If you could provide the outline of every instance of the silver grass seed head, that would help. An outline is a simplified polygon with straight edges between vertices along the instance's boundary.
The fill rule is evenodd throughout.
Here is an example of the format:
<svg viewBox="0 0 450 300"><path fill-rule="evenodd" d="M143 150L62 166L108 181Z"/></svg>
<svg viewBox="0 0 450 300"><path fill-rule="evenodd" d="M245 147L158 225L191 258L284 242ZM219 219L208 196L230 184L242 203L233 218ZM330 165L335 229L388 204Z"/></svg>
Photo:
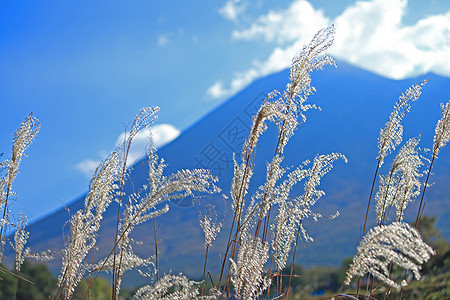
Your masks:
<svg viewBox="0 0 450 300"><path fill-rule="evenodd" d="M237 294L242 299L257 299L269 286L271 282L270 278L265 276L264 266L269 256L269 246L267 242L262 242L258 237L254 237L250 234L242 236L241 243L236 261L235 261L230 258L231 268L231 281Z"/></svg>
<svg viewBox="0 0 450 300"><path fill-rule="evenodd" d="M435 254L434 250L423 241L418 231L410 226L406 223L399 222L395 222L389 225L377 226L371 229L363 238L359 245L357 254L354 256L353 261L348 270L344 283L348 286L353 276L363 276L368 272L389 286L399 289L406 284L405 280L399 283L394 282L389 276L389 267L391 263L397 265L403 269L412 271L416 279L420 279L420 275L419 271L422 264L430 259L431 255Z"/></svg>
<svg viewBox="0 0 450 300"><path fill-rule="evenodd" d="M75 288L84 275L85 269L85 265L82 263L88 252L95 244L96 239L95 232L99 229L99 225L94 222L90 223L94 217L90 210L84 215L83 210L79 210L74 214L72 215L69 222L70 226L70 234L68 238L65 242L65 247L62 251L62 263L61 272L58 278L58 286L62 287L66 297L70 297L73 293Z"/></svg>
<svg viewBox="0 0 450 300"><path fill-rule="evenodd" d="M31 258L42 261L49 261L55 259L56 255L60 253L59 252L58 250L54 250L48 249L43 251L39 253L31 253L31 249L30 248L26 248L24 252L26 257Z"/></svg>
<svg viewBox="0 0 450 300"><path fill-rule="evenodd" d="M163 176L163 171L166 166L162 160L159 163L156 153L152 153L149 159L149 171L150 189L147 188L142 195L138 194L132 194L124 211L124 216L121 220L120 227L120 235L122 239L120 248L120 252L127 256L129 252L128 246L130 241L130 235L135 226L155 218L169 210L169 206L167 203L161 209L159 206L168 201L185 197L191 195L195 192L198 192L211 194L220 192L220 188L216 186L217 178L210 171L201 169L187 170L180 170L176 173L169 176ZM120 270L126 270L126 268L120 268Z"/></svg>
<svg viewBox="0 0 450 300"><path fill-rule="evenodd" d="M266 216L270 207L280 201L279 193L280 188L275 185L281 177L286 173L286 169L281 166L281 162L283 161L283 157L277 154L273 157L271 164L267 162L266 169L266 183L260 187L254 194L251 198L251 202L248 209L246 219L248 219L251 217L255 219L259 218L260 220ZM258 215L254 212L259 211Z"/></svg>
<svg viewBox="0 0 450 300"><path fill-rule="evenodd" d="M8 160L2 163L2 167L7 168L7 173L4 179L0 181L2 186L0 189L0 201L3 201L4 197L3 192L5 183L8 190L12 188L12 182L14 181L15 177L19 171L19 165L22 159L25 155L24 152L34 139L40 129L40 123L37 118L33 117L33 113L30 113L15 132L13 140L12 155L11 160Z"/></svg>
<svg viewBox="0 0 450 300"><path fill-rule="evenodd" d="M315 213L311 210L311 206L315 204L317 200L325 194L322 190L316 189L320 184L321 178L332 169L334 160L341 159L347 162L346 157L339 153L332 153L327 155L317 155L314 159L311 167L307 169L304 167L311 162L306 161L294 171L289 174L287 179L276 189L277 201L280 205L276 220L276 224L271 228L275 232L273 236L272 244L276 265L280 270L285 267L286 261L291 247L294 242L294 234L298 227L302 234L306 242L314 240L306 233L301 221L309 216L316 220L323 215ZM290 193L294 185L305 178L309 178L305 181L304 188L304 194L288 202ZM337 213L330 218L337 217Z"/></svg>
<svg viewBox="0 0 450 300"><path fill-rule="evenodd" d="M154 192L158 188L158 184L163 181L163 173L167 165L162 157L159 161L159 159L156 149L152 148L151 148L149 152L148 158L149 174L150 192Z"/></svg>
<svg viewBox="0 0 450 300"><path fill-rule="evenodd" d="M434 140L433 153L433 157L437 157L438 153L439 153L441 148L443 147L449 142L450 138L450 100L445 106L441 102L442 116L442 117L438 122L436 126Z"/></svg>
<svg viewBox="0 0 450 300"><path fill-rule="evenodd" d="M117 152L113 151L107 159L103 160L96 169L93 177L89 185L89 192L85 199L85 212L86 212L95 208L97 216L101 217L104 212L111 202L112 201L113 193L118 187L116 183L118 179L119 158Z"/></svg>
<svg viewBox="0 0 450 300"><path fill-rule="evenodd" d="M388 121L386 122L385 127L380 130L380 134L378 141L379 154L377 158L380 167L383 163L385 157L389 154L401 143L403 134L403 127L401 123L402 119L410 109L412 103L418 99L422 92L422 87L430 80L425 80L408 88L399 98L392 112Z"/></svg>
<svg viewBox="0 0 450 300"><path fill-rule="evenodd" d="M152 256L148 258L143 258L134 253L130 245L128 244L120 247L118 253L122 258L122 263L120 269L120 274L124 274L126 271L133 270L137 270L141 273L151 275L156 272L156 267L154 263L155 258ZM106 259L103 259L93 266L93 269L98 269L102 268L103 271L109 272L113 270L114 258L111 256ZM143 268L146 270L150 270L150 273L139 270Z"/></svg>
<svg viewBox="0 0 450 300"><path fill-rule="evenodd" d="M131 139L142 129L147 127L151 124L157 119L160 108L156 106L154 107L148 107L142 108L133 121L130 133L130 139Z"/></svg>
<svg viewBox="0 0 450 300"><path fill-rule="evenodd" d="M313 70L320 69L325 65L330 64L335 65L334 61L326 52L334 42L335 29L333 23L331 26L324 28L317 32L309 44L304 46L300 52L292 59L290 75L291 87L290 92L292 95L299 94L310 85L311 79L309 75Z"/></svg>
<svg viewBox="0 0 450 300"><path fill-rule="evenodd" d="M136 135L139 131L148 127L157 119L160 108L156 106L154 107L148 107L142 108L136 116L132 123L130 131L125 131L123 138L121 142L117 147L117 151L120 155L121 173L119 177L121 178L119 185L125 184L126 178L129 174L131 167L125 168L129 162L129 151L133 140ZM117 196L120 198L120 195ZM118 204L121 205L121 203Z"/></svg>
<svg viewBox="0 0 450 300"><path fill-rule="evenodd" d="M222 223L214 223L210 217L206 215L205 215L203 219L200 220L200 225L203 230L205 237L205 248L208 248L212 246L212 243L215 239L218 233L220 233L221 227L222 227Z"/></svg>
<svg viewBox="0 0 450 300"><path fill-rule="evenodd" d="M23 153L33 140L39 131L40 129L40 123L37 118L33 117L33 113L30 113L27 117L22 123L20 127L15 132L13 141L12 158L12 162L19 160L23 155Z"/></svg>
<svg viewBox="0 0 450 300"><path fill-rule="evenodd" d="M420 140L420 136L416 138L412 138L405 143L399 151L392 164L388 174L384 176L380 176L379 189L375 197L376 201L377 223L381 224L386 214L386 211L389 206L395 206L397 210L397 221L401 221L403 217L403 212L407 205L414 200L415 197L419 195L421 186L420 177L424 176L419 170L419 168L424 165L422 158L419 154L417 146Z"/></svg>
<svg viewBox="0 0 450 300"><path fill-rule="evenodd" d="M315 203L324 193L323 191L317 190L317 186L319 186L321 178L331 170L333 166L333 162L338 159L342 159L347 163L347 159L344 154L336 153L333 153L325 155L319 155L314 158L312 167L309 170L308 179L305 183L304 192L301 203L302 207L309 207L315 204Z"/></svg>
<svg viewBox="0 0 450 300"><path fill-rule="evenodd" d="M215 299L215 297L199 296L199 292L196 286L200 283L193 281L191 281L185 276L180 273L179 275L172 275L168 274L161 278L153 285L148 285L141 288L135 293L133 298L137 300L145 300L149 299L162 300L176 300Z"/></svg>
<svg viewBox="0 0 450 300"><path fill-rule="evenodd" d="M282 203L288 200L295 185L301 181L309 176L310 170L305 168L311 162L308 159L299 166L294 170L287 175L287 179L277 187L276 187L274 192L276 199L274 202L278 203Z"/></svg>
<svg viewBox="0 0 450 300"><path fill-rule="evenodd" d="M24 248L27 241L29 237L29 232L25 230L28 220L28 218L23 216L21 212L20 214L17 223L17 227L16 231L14 235L14 245L13 247L15 251L16 255L16 271L19 272L23 263L25 259L26 254L28 254L29 250L30 249L24 251Z"/></svg>
<svg viewBox="0 0 450 300"><path fill-rule="evenodd" d="M385 175L380 175L379 182L379 189L375 196L376 205L377 221L378 224L381 224L388 207L392 204L392 200L395 194L393 191L395 191L394 184L395 186L394 178L388 175L384 176Z"/></svg>
<svg viewBox="0 0 450 300"><path fill-rule="evenodd" d="M291 202L285 201L280 204L278 213L276 217L276 223L271 226L274 233L272 241L272 249L277 269L279 271L283 270L286 265L287 260L291 249L292 244L294 243L295 233L299 225L297 223L299 213L298 208L295 204Z"/></svg>
<svg viewBox="0 0 450 300"><path fill-rule="evenodd" d="M291 125L291 133L286 136L288 140L297 126L297 114L299 113L304 123L307 117L302 113L313 108L318 108L314 105L304 104L310 94L314 92L315 88L311 86L311 71L321 69L326 65L332 65L336 66L335 61L326 53L334 42L334 37L335 29L333 24L321 30L315 35L309 44L304 46L302 49L292 60L290 72L290 83L287 84L283 97L289 110L286 115L291 117L289 118ZM282 141L284 146L286 141Z"/></svg>
<svg viewBox="0 0 450 300"><path fill-rule="evenodd" d="M232 199L232 207L233 211L238 212L243 210L244 206L244 198L247 194L248 189L251 178L253 174L253 170L251 162L246 168L245 162L239 165L236 160L233 153L234 171L234 175L232 181L231 189L230 191L230 195Z"/></svg>
<svg viewBox="0 0 450 300"><path fill-rule="evenodd" d="M398 222L403 220L403 216L405 208L409 203L413 202L416 197L420 194L422 185L420 179L424 174L419 170L424 164L421 157L418 152L415 148L418 143L420 138L409 140L405 147L409 148L405 154L408 159L402 163L401 174L401 178L398 186L399 188L399 196L395 200L394 204L396 208Z"/></svg>
<svg viewBox="0 0 450 300"><path fill-rule="evenodd" d="M253 122L252 127L250 131L249 136L245 142L244 147L243 155L242 160L246 162L248 156L251 158L253 154L256 147L257 142L261 134L267 129L267 125L265 123L266 120L273 122L277 119L283 118L283 112L285 108L284 104L279 101L269 102L265 101L260 107L257 113L253 118Z"/></svg>

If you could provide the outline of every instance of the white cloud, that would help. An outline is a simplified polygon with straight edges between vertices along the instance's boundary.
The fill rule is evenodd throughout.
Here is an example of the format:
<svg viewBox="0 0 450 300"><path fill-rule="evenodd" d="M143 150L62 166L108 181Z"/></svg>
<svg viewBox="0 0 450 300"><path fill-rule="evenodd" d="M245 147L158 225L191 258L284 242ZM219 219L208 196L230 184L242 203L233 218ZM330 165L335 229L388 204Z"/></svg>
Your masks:
<svg viewBox="0 0 450 300"><path fill-rule="evenodd" d="M253 65L250 69L244 72L236 73L234 77L231 81L229 87L224 86L223 82L218 81L211 86L207 91L208 95L213 98L220 98L234 94L258 78L272 73L277 72L289 67L292 58L296 53L299 48L299 43L295 43L295 44L285 49L277 47L265 61L261 61L255 60L252 65Z"/></svg>
<svg viewBox="0 0 450 300"><path fill-rule="evenodd" d="M99 161L92 160L88 159L79 163L75 166L77 170L84 174L87 178L91 178L93 175L99 163Z"/></svg>
<svg viewBox="0 0 450 300"><path fill-rule="evenodd" d="M336 44L332 49L331 53L335 56L361 67L389 78L400 79L420 75L431 71L446 76L450 76L450 21L450 11L443 14L426 17L413 25L406 26L401 23L402 17L407 11L407 0L374 0L369 2L358 2L353 6L347 9L335 20L336 30Z"/></svg>
<svg viewBox="0 0 450 300"><path fill-rule="evenodd" d="M158 149L167 144L179 136L180 130L169 124L159 124L151 127L140 130L134 138L132 143L127 161L127 166L131 165L141 158L147 153L152 142L154 147ZM88 159L77 164L75 167L89 178L92 176L99 163L99 161ZM118 138L115 145L117 147L122 143L126 134L122 133Z"/></svg>
<svg viewBox="0 0 450 300"><path fill-rule="evenodd" d="M331 54L338 58L370 71L389 78L398 79L415 76L429 72L433 72L450 77L450 11L439 15L428 16L412 25L402 25L402 18L407 12L407 0L384 0L358 1L344 10L344 12L333 21L325 16L322 11L315 9L307 0L296 0L287 9L276 11L271 11L257 18L255 22L243 30L233 30L231 37L235 40L261 40L275 44L271 54L263 61L255 61L247 71L235 73L233 78L228 85L219 80L207 90L209 96L218 98L231 95L245 86L255 79L288 67L293 56L320 29L334 23L336 28L335 44L331 49Z"/></svg>
<svg viewBox="0 0 450 300"><path fill-rule="evenodd" d="M207 93L210 97L215 98L220 98L228 95L229 92L224 88L223 83L224 82L218 81L208 88Z"/></svg>
<svg viewBox="0 0 450 300"><path fill-rule="evenodd" d="M262 38L267 41L281 43L297 41L312 38L318 30L329 25L329 19L325 17L321 10L317 10L308 2L304 0L295 1L286 9L278 11L271 11L265 15L261 16L248 28L240 31L236 30L232 32L232 39L252 40Z"/></svg>
<svg viewBox="0 0 450 300"><path fill-rule="evenodd" d="M236 23L237 22L239 21L239 16L245 11L246 5L239 0L228 0L223 7L221 7L218 11L221 16Z"/></svg>
<svg viewBox="0 0 450 300"><path fill-rule="evenodd" d="M170 40L167 34L163 35L160 35L157 40L157 42L158 46L163 47L167 45L170 41Z"/></svg>
<svg viewBox="0 0 450 300"><path fill-rule="evenodd" d="M232 38L238 40L250 40L262 38L269 42L275 42L283 44L289 41L289 46L284 47L280 45L276 47L268 58L264 61L255 60L249 70L235 73L233 77L228 88L220 81L215 82L207 91L207 95L213 98L221 98L235 93L253 81L258 78L284 69L289 66L292 58L301 47L304 41L312 38L317 31L329 24L329 20L325 18L321 11L316 11L307 1L301 0L293 3L288 9L277 12L271 11L266 15L259 17L257 21L247 29L240 31L235 30L232 34Z"/></svg>
<svg viewBox="0 0 450 300"><path fill-rule="evenodd" d="M144 156L147 152L152 142L155 148L160 148L174 139L179 136L180 132L177 128L169 124L159 124L151 127L140 130L133 139L128 158L127 163L128 166L132 165L136 161ZM122 133L118 138L116 142L116 146L119 146L123 141L126 133Z"/></svg>

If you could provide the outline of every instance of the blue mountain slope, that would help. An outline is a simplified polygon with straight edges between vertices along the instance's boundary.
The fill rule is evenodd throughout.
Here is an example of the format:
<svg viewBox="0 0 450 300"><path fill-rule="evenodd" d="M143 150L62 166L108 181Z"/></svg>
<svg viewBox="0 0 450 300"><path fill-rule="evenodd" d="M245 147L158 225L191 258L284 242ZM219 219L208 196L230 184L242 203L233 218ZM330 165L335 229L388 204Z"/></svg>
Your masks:
<svg viewBox="0 0 450 300"><path fill-rule="evenodd" d="M377 142L380 128L384 126L400 94L413 84L426 79L432 79L423 89L423 93L404 120L404 140L421 135L421 147L432 148L435 124L441 116L439 102L447 102L450 95L450 78L429 74L416 78L398 81L387 79L338 61L338 69L330 68L313 73L313 85L318 91L307 100L323 109L307 111L307 122L302 124L286 148L284 167L294 167L307 159L313 159L315 155L339 152L347 155L348 163L337 161L333 170L323 179L321 187L327 193L316 206L316 211L328 216L340 210L340 216L333 220L306 221L305 228L316 241L299 246L297 257L299 262L306 266L319 265L338 265L344 257L353 255L359 240L378 153ZM276 89L282 91L288 81L290 71L286 70L256 81L248 87L224 103L186 130L175 140L157 152L168 164L166 175L181 169L208 168L220 178L219 184L224 194L228 196L233 174L233 152L239 161L243 142L248 135L252 117L268 93ZM198 213L190 198L170 204L170 212L157 218L161 272L184 272L192 276L199 276L202 271L204 255L203 236L198 223ZM447 190L450 179L450 153L448 145L440 154L435 166L432 179L435 183L426 193L427 203L425 213L438 216L438 225L446 238L450 238L450 197ZM68 214L63 208L29 226L30 235L29 246L35 251L50 248L61 248L63 243L62 232ZM264 182L266 163L274 153L276 142L276 129L273 123L259 141L255 161L255 172L251 186L251 192ZM226 224L209 254L209 266L213 271L218 269L220 264L219 256L223 254L225 241L228 236L231 214L230 199L224 200L218 195L210 199L217 207L219 219L224 218ZM103 255L111 248L115 225L116 207L111 207L105 217L99 241L100 249L96 254ZM145 242L136 251L143 255L149 256L154 254L152 223L135 229L134 237ZM146 161L142 160L133 167L130 184L126 188L127 193L139 188L146 183ZM417 207L417 202L407 207L406 220L413 220ZM71 213L83 206L83 197L72 202L68 207ZM380 173L386 173L393 155L390 155ZM376 223L373 206L369 217L370 225ZM51 267L57 271L59 261L51 263Z"/></svg>

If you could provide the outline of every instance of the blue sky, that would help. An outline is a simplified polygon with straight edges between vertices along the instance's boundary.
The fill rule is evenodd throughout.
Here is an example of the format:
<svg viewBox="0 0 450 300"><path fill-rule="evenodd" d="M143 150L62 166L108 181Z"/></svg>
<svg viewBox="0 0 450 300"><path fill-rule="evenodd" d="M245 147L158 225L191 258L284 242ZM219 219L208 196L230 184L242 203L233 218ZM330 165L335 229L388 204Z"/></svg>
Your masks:
<svg viewBox="0 0 450 300"><path fill-rule="evenodd" d="M331 52L335 57L386 77L398 79L431 72L450 77L450 2L446 0L416 0L266 1L224 0L172 1L1 1L0 6L0 98L1 108L0 131L0 153L4 153L2 159L9 158L13 133L28 113L32 112L42 123L41 131L27 152L29 157L24 159L14 186L17 196L13 209L22 211L33 220L72 200L86 191L95 163L113 149L125 127L143 106L161 106L155 137L159 145L171 139L219 104L254 80L287 67L291 58L319 29L334 23L336 27L336 43ZM133 158L138 157L147 141L148 133L141 133Z"/></svg>

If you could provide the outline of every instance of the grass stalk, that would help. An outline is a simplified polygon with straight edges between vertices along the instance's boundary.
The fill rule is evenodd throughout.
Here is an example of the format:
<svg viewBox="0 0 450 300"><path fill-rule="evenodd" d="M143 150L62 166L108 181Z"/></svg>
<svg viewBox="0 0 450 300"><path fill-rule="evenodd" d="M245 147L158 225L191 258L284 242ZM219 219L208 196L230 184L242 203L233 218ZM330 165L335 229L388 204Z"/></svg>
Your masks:
<svg viewBox="0 0 450 300"><path fill-rule="evenodd" d="M202 289L201 294L203 297L204 293L205 281L206 267L208 254L209 246L206 247L206 248L204 264L203 272L202 283Z"/></svg>
<svg viewBox="0 0 450 300"><path fill-rule="evenodd" d="M229 250L231 245L231 238L236 217L236 213L235 212L231 227L228 240L226 249L224 257L222 264L220 275L217 287L220 289L220 286L222 278L224 271L225 265L227 260L226 259L228 255Z"/></svg>
<svg viewBox="0 0 450 300"><path fill-rule="evenodd" d="M374 188L376 181L378 172L380 165L380 163L378 163L376 169L374 176L372 185L371 190L368 201L367 209L366 211L364 224L362 233L362 237L364 236L366 228L369 211L372 197Z"/></svg>
<svg viewBox="0 0 450 300"><path fill-rule="evenodd" d="M92 285L98 277L101 271L102 271L106 264L108 260L113 254L119 243L120 242L121 242L127 232L133 224L131 223L129 223L124 229L122 233L116 240L111 250L104 260L103 264L97 269L95 270L97 273L92 282ZM136 214L136 216L140 215L140 213L147 207L143 206L145 207L141 207L139 211ZM86 292L84 299L86 299L87 294ZM93 286L91 285L90 284L89 289Z"/></svg>
<svg viewBox="0 0 450 300"><path fill-rule="evenodd" d="M427 177L424 186L421 197L420 205L419 206L415 223L415 229L418 230L418 228L420 221L421 216L422 216L425 205L424 198L425 193L428 183L431 172L435 158L436 158L435 154L433 153L432 159L430 163L430 166L427 173ZM402 287L399 293L399 298L397 299L401 300L404 288ZM403 278L406 278L406 271L405 269Z"/></svg>
<svg viewBox="0 0 450 300"><path fill-rule="evenodd" d="M269 271L269 278L272 278L272 274L273 260L273 252L271 252L271 261ZM270 292L270 286L272 285L269 285L267 292L267 300L269 300Z"/></svg>
<svg viewBox="0 0 450 300"><path fill-rule="evenodd" d="M7 185L7 190L5 200L3 215L2 220L5 220L7 210L8 202L10 191L10 185ZM0 231L0 239L3 240L3 234L4 226L5 226L3 222L2 223Z"/></svg>
<svg viewBox="0 0 450 300"><path fill-rule="evenodd" d="M431 172L433 165L434 161L436 157L437 156L433 155L427 175L423 190L421 197L420 205L419 206L415 224L415 229L418 229L419 224L421 215L422 215L424 207L424 197L425 193L428 183Z"/></svg>
<svg viewBox="0 0 450 300"><path fill-rule="evenodd" d="M20 278L16 277L15 287L14 294L14 298L13 299L15 300L16 298L18 286L18 279Z"/></svg>
<svg viewBox="0 0 450 300"><path fill-rule="evenodd" d="M371 189L368 201L367 209L366 211L364 224L362 233L361 238L364 237L365 232L366 228L369 211L372 197L377 177L378 171L380 166L380 162L378 162L375 172ZM359 296L360 278L358 278L357 285L357 293L356 291L357 299Z"/></svg>
<svg viewBox="0 0 450 300"><path fill-rule="evenodd" d="M300 220L300 223L297 232L296 236L296 240L294 249L292 262L291 267L288 284L286 292L286 296L285 299L287 300L289 295L291 280L293 273L295 258L297 249L298 241L299 236L301 228L302 220Z"/></svg>
<svg viewBox="0 0 450 300"><path fill-rule="evenodd" d="M116 271L118 276L120 270L117 270L116 269L116 254L118 242L117 239L119 230L120 216L122 201L122 197L123 193L125 176L126 172L126 165L131 144L131 140L125 140L124 149L125 149L123 158L123 162L121 175L120 182L120 189L118 202L118 206L116 222L115 238L114 247L113 258L112 281L112 300L117 300L118 294L117 296L116 289L117 282L116 275ZM117 267L120 269L120 265Z"/></svg>
<svg viewBox="0 0 450 300"><path fill-rule="evenodd" d="M240 184L238 196L237 203L240 203L238 210L235 211L229 236L225 253L223 260L221 271L218 284L219 289L223 275L224 270L228 255L231 245L233 245L231 253L231 259L234 259L235 245L236 245L235 241L240 229L240 220L242 211L243 203L243 199L244 187L250 164L250 159L252 151L249 151L246 156L246 161L243 178ZM235 222L237 228L234 237L235 237L233 241L231 239ZM229 272L228 273L226 282L225 287L229 284L229 277L230 279Z"/></svg>
<svg viewBox="0 0 450 300"><path fill-rule="evenodd" d="M158 248L157 235L156 222L154 217L153 219L153 225L154 233L155 251L155 262L156 268L157 282L159 279L159 267L158 252ZM155 208L153 208L153 213L155 210Z"/></svg>
<svg viewBox="0 0 450 300"><path fill-rule="evenodd" d="M95 247L92 248L92 249L91 266L89 282L88 291L88 300L90 299L90 288L92 284L93 268L94 263L94 259Z"/></svg>

